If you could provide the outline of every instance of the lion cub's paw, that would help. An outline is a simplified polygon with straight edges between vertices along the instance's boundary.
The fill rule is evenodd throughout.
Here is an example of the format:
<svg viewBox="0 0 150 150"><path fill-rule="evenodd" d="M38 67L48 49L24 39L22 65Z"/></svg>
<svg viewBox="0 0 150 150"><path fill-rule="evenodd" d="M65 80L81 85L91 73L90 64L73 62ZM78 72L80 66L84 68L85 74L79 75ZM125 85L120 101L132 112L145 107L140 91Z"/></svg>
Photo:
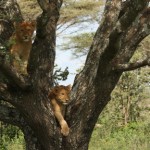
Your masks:
<svg viewBox="0 0 150 150"><path fill-rule="evenodd" d="M66 123L62 125L61 128L61 132L64 136L68 136L70 128L69 130L69 128L67 124L68 123Z"/></svg>

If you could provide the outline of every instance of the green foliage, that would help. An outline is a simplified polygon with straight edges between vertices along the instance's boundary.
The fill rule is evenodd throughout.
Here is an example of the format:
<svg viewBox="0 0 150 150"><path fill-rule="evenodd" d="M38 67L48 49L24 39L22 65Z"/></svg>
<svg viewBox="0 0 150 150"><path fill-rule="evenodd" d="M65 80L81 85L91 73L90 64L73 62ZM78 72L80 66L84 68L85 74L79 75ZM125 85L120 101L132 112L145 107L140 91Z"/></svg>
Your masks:
<svg viewBox="0 0 150 150"><path fill-rule="evenodd" d="M73 23L77 23L85 21L90 21L97 20L97 17L99 17L99 15L95 15L95 14L100 11L99 10L100 7L103 3L104 2L100 0L96 1L98 0L80 0L76 1L66 0L64 1L64 5L62 9L61 10L61 15L60 22L63 23L69 22L72 21Z"/></svg>
<svg viewBox="0 0 150 150"><path fill-rule="evenodd" d="M89 21L96 20L99 15L94 15L96 14L94 13L99 11L99 6L103 4L103 1L99 0L77 0L79 1L64 0L63 5L61 9L60 15L60 19L58 24L60 25L65 24L69 22L71 22L74 24L78 23L84 20L85 21ZM36 0L18 0L18 2L20 6L22 13L25 19L34 19L42 12L41 9L38 4Z"/></svg>
<svg viewBox="0 0 150 150"><path fill-rule="evenodd" d="M91 23L93 26L96 22L97 24L99 19L100 18L103 7L104 1L98 0L80 0L76 1L66 0L61 10L59 23L58 24L58 35L63 32L70 27L76 27L74 28L73 28L74 32L77 32L81 34L75 35L77 34L72 35L67 33L66 39L67 38L66 42L63 42L63 43L60 47L61 50L72 50L73 52L73 56L77 57L75 58L80 57L86 55L92 42L92 41L94 34L95 33L83 32L84 30L85 32L85 25L86 23L89 27Z"/></svg>
<svg viewBox="0 0 150 150"><path fill-rule="evenodd" d="M90 46L91 45L94 34L95 33L82 33L79 35L77 35L69 37L69 41L68 42L63 44L61 47L61 49L66 50L66 49L70 49L73 50L73 57L79 58L78 57L86 55Z"/></svg>
<svg viewBox="0 0 150 150"><path fill-rule="evenodd" d="M24 141L23 136L24 135L20 134L19 137L16 137L11 140L7 140L9 139L5 136L4 135L1 139L0 148L2 150L24 150L25 149L25 145Z"/></svg>
<svg viewBox="0 0 150 150"><path fill-rule="evenodd" d="M59 83L59 81L63 81L67 80L69 74L68 67L66 67L62 72L61 68L57 68L57 64L55 67L55 71L53 77L54 75L54 85L58 85Z"/></svg>
<svg viewBox="0 0 150 150"><path fill-rule="evenodd" d="M15 127L15 126L3 124L4 123L0 122L1 126L0 127L0 150L23 150L25 146L23 134L19 129L20 128Z"/></svg>

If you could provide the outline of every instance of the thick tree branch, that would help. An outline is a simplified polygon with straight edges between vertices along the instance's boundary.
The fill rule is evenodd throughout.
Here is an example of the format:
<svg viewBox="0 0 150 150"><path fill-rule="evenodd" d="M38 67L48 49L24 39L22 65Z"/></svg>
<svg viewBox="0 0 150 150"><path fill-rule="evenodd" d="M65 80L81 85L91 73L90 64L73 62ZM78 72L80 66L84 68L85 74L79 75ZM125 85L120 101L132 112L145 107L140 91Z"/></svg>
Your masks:
<svg viewBox="0 0 150 150"><path fill-rule="evenodd" d="M129 28L120 36L120 40L118 45L118 49L119 49L118 53L114 59L113 58L112 62L114 65L119 64L123 64L128 63L128 62L132 56L136 49L138 45L144 38L150 34L150 8L146 8L137 16L135 20Z"/></svg>
<svg viewBox="0 0 150 150"><path fill-rule="evenodd" d="M47 11L48 7L49 3L48 5L48 0L37 0L39 4L39 5L43 11Z"/></svg>
<svg viewBox="0 0 150 150"><path fill-rule="evenodd" d="M23 90L25 90L29 88L30 84L20 75L14 70L15 69L11 67L7 62L5 58L5 54L1 53L0 54L0 71L6 76L8 80L11 84L12 86L16 87L16 86Z"/></svg>
<svg viewBox="0 0 150 150"><path fill-rule="evenodd" d="M144 0L137 0L139 1L134 0L130 1L132 0L126 0L126 1L122 3L122 8L120 12L116 28L119 32L123 32L130 26L137 16L137 14L143 10L148 7L148 2L149 4L148 0L142 1Z"/></svg>
<svg viewBox="0 0 150 150"><path fill-rule="evenodd" d="M20 127L21 123L20 122L20 113L17 111L18 110L12 107L9 107L9 106L2 104L0 104L0 121L4 121L3 122L18 126Z"/></svg>
<svg viewBox="0 0 150 150"><path fill-rule="evenodd" d="M53 3L56 4L57 7L60 8L63 2L63 0L37 0L41 8L45 13L46 11L47 13L48 9L51 9L52 8L49 4ZM49 10L50 11L52 10Z"/></svg>
<svg viewBox="0 0 150 150"><path fill-rule="evenodd" d="M58 0L49 0L49 3L48 0L38 0L38 2L40 6L43 11L43 13L38 17L37 24L37 37L39 38L43 37L41 38L46 38L47 35L49 35L49 31L48 33L45 31L49 30L50 30L50 31L55 33L55 30L52 30L56 28L56 24L58 20L59 14L58 4ZM51 37L54 36L55 35L51 34L52 36L49 36L49 38L53 38ZM45 28L47 27L48 29ZM50 21L52 22L49 22Z"/></svg>
<svg viewBox="0 0 150 150"><path fill-rule="evenodd" d="M49 91L49 87L53 85L53 73L55 57L56 37L57 22L59 18L59 11L60 7L58 6L60 1L58 3L58 0L49 0L51 1L45 0L38 0L38 2L41 7L43 11L43 12L37 19L37 32L35 40L33 44L32 51L31 49L30 56L28 66L28 71L33 82L36 88L39 87L43 89L45 89L45 93Z"/></svg>
<svg viewBox="0 0 150 150"><path fill-rule="evenodd" d="M147 57L146 59L138 61L133 63L123 64L119 64L113 67L113 70L120 71L131 71L137 69L141 67L148 66L150 66L150 58L148 59Z"/></svg>
<svg viewBox="0 0 150 150"><path fill-rule="evenodd" d="M85 66L82 73L84 72L84 75L89 74L89 69L91 74L89 81L92 81L92 78L95 79L97 70L98 69L100 57L102 56L105 50L109 44L109 37L114 27L116 22L118 19L119 14L121 9L121 0L115 0L111 1L107 0L104 12L104 17L102 18L102 22L99 27L97 31L93 40L93 42L86 60ZM91 61L91 60L95 60L96 61ZM95 69L96 67L97 69Z"/></svg>
<svg viewBox="0 0 150 150"><path fill-rule="evenodd" d="M58 0L58 5L60 9L63 3L63 0ZM49 0L49 1L50 1L51 0Z"/></svg>

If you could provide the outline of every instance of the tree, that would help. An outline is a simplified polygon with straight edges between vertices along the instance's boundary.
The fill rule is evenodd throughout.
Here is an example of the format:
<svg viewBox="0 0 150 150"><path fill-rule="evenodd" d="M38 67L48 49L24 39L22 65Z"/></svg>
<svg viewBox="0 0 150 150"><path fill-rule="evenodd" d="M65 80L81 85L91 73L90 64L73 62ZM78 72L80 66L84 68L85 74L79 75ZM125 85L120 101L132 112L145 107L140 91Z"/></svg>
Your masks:
<svg viewBox="0 0 150 150"><path fill-rule="evenodd" d="M144 91L146 91L147 83L143 83L145 82L144 80L149 78L149 77L143 74L146 73L146 69L145 72L143 69L139 69L131 72L125 72L122 76L120 81L119 79L119 83L114 91L112 98L117 101L114 101L114 105L115 107L114 115L118 117L115 118L121 118L119 119L118 119L122 125L126 125L131 122L135 122L138 121L139 117L139 115L142 111L139 106L139 102L144 99L145 99L146 95L144 95ZM118 111L119 113L120 114L116 115Z"/></svg>
<svg viewBox="0 0 150 150"><path fill-rule="evenodd" d="M149 56L142 60L132 63L129 62L135 51L139 43L149 34L150 18L149 0L128 0L124 1L120 0L106 0L106 2L103 17L101 23L96 32L86 60L85 65L80 73L76 77L72 87L71 98L72 104L71 102L66 111L66 119L70 127L70 133L68 137L63 137L58 126L56 121L48 99L48 94L49 90L53 85L53 74L55 55L55 46L57 23L59 19L59 14L63 1L61 0L38 0L38 3L42 10L42 14L37 17L37 32L28 63L28 76L23 76L17 73L8 63L4 53L0 52L0 70L7 80L0 83L0 100L6 102L0 104L0 120L17 126L23 131L26 143L26 149L31 150L77 150L87 150L89 141L96 122L100 114L112 97L110 95L117 83L120 77L123 72L133 70L150 64ZM14 7L18 9L16 1L4 0L3 6L10 4L10 10L14 10ZM3 21L1 24L1 36L6 31L10 29L6 25L4 31L2 27ZM16 13L11 14L16 16Z"/></svg>

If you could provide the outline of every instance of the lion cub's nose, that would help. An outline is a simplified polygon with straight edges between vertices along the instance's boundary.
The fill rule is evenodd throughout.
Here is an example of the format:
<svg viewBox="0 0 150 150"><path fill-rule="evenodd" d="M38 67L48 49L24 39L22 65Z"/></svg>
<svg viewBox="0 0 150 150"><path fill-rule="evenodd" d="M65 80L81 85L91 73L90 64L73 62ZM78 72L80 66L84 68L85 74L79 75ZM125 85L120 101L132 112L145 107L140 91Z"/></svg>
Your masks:
<svg viewBox="0 0 150 150"><path fill-rule="evenodd" d="M66 99L66 101L69 101L69 99Z"/></svg>
<svg viewBox="0 0 150 150"><path fill-rule="evenodd" d="M24 36L25 39L28 39L28 36Z"/></svg>

